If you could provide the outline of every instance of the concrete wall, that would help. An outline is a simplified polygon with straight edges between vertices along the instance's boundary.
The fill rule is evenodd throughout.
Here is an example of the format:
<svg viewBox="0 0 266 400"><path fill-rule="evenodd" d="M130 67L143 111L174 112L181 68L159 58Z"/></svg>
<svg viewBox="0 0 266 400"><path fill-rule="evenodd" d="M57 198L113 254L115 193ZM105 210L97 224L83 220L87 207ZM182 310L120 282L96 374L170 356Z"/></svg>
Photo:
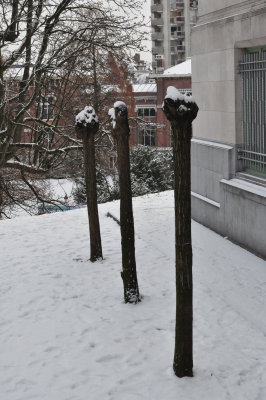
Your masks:
<svg viewBox="0 0 266 400"><path fill-rule="evenodd" d="M228 9L237 7L238 12L242 7L251 6L253 2L253 4L256 4L260 1L256 0L200 0L199 3L199 16L200 16L217 11L221 11L221 9L223 13L225 13L229 11Z"/></svg>
<svg viewBox="0 0 266 400"><path fill-rule="evenodd" d="M193 219L236 242L244 246L248 249L266 258L266 187L257 185L256 183L248 182L238 177L233 177L234 165L236 161L236 148L232 146L226 146L219 143L210 142L194 139L192 141L192 164L191 168L192 180L192 215Z"/></svg>
<svg viewBox="0 0 266 400"><path fill-rule="evenodd" d="M238 64L242 57L245 48L266 46L266 2L262 0L251 0L247 1L233 0L200 0L199 5L199 17L197 25L192 29L192 92L200 110L198 116L193 125L192 158L192 214L194 219L201 223L258 253L266 257L266 179L263 186L259 186L255 183L246 183L243 179L239 179L239 172L237 160L237 150L242 142L242 118L241 77L238 73Z"/></svg>
<svg viewBox="0 0 266 400"><path fill-rule="evenodd" d="M237 68L245 47L256 47L266 43L266 8L265 1L249 1L247 10L247 2L241 3L241 12L234 9L236 13L232 16L228 12L212 14L211 21L207 22L207 15L203 15L199 18L198 25L192 29L192 47L193 95L198 103L200 111L194 127L194 136L232 144L241 143L242 138L241 129L241 79L237 72ZM214 3L227 6L228 1L218 0ZM227 18L220 19L222 15L227 15ZM206 7L208 9L207 3L213 3L206 1ZM218 19L215 21L215 14Z"/></svg>

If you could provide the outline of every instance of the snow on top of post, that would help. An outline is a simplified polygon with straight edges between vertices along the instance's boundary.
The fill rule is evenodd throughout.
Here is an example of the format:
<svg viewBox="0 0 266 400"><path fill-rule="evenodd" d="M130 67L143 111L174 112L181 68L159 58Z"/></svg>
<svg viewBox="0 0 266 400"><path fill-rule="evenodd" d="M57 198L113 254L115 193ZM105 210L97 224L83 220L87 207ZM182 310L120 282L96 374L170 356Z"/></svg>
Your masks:
<svg viewBox="0 0 266 400"><path fill-rule="evenodd" d="M121 101L116 101L114 104L113 108L110 108L108 112L108 114L110 117L112 121L112 125L113 129L115 128L116 124L115 108L123 107L127 108L127 106L125 102Z"/></svg>
<svg viewBox="0 0 266 400"><path fill-rule="evenodd" d="M114 104L114 108L117 108L121 106L126 107L127 107L125 103L122 101L116 101Z"/></svg>
<svg viewBox="0 0 266 400"><path fill-rule="evenodd" d="M114 129L116 125L115 110L114 108L110 108L108 112L108 114L110 117L112 121L112 125L113 129Z"/></svg>
<svg viewBox="0 0 266 400"><path fill-rule="evenodd" d="M165 99L171 99L174 101L180 100L181 101L185 101L186 103L190 103L194 102L194 100L192 96L185 95L180 92L177 88L173 86L169 86L167 89L167 93L165 97Z"/></svg>
<svg viewBox="0 0 266 400"><path fill-rule="evenodd" d="M85 127L86 127L91 124L98 123L98 117L95 112L94 108L90 106L86 106L76 117L76 125L81 125Z"/></svg>

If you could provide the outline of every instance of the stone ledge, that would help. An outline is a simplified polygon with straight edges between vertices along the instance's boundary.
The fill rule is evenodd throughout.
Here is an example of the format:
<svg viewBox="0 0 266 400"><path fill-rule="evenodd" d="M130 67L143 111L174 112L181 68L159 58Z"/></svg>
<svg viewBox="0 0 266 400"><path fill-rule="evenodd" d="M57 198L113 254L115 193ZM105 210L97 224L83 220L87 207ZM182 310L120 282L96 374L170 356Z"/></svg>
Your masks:
<svg viewBox="0 0 266 400"><path fill-rule="evenodd" d="M257 203L261 205L266 206L266 188L263 187L250 182L235 178L230 180L223 179L219 182L224 186L226 190L237 195L241 195L245 198L249 200Z"/></svg>
<svg viewBox="0 0 266 400"><path fill-rule="evenodd" d="M220 21L224 23L240 19L254 15L261 14L263 11L266 12L266 6L264 0L251 1L253 0L247 0L237 4L228 7L199 16L197 23L192 29L194 31L210 23L216 23Z"/></svg>
<svg viewBox="0 0 266 400"><path fill-rule="evenodd" d="M228 150L233 150L233 147L229 145L222 144L222 143L205 140L194 138L191 141L191 143L195 144L199 144L200 145L212 147L218 149L225 150L230 151Z"/></svg>
<svg viewBox="0 0 266 400"><path fill-rule="evenodd" d="M206 197L194 192L191 192L191 196L203 201L204 202L209 204L217 208L220 208L220 203L217 202Z"/></svg>

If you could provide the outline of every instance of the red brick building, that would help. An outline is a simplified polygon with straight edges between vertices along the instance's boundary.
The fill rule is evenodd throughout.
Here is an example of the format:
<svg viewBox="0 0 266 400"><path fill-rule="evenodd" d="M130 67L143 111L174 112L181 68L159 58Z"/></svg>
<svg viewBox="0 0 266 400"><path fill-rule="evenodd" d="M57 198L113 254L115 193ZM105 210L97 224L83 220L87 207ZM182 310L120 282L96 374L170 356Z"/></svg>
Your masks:
<svg viewBox="0 0 266 400"><path fill-rule="evenodd" d="M187 59L186 61L166 70L161 74L155 74L150 76L150 83L135 85L133 85L133 91L135 103L135 115L138 119L137 126L132 129L131 138L131 144L139 144L160 147L170 147L171 145L170 125L165 116L162 109L162 105L168 86L173 86L180 90L183 93L191 93L191 60ZM150 122L151 124L146 125L145 122Z"/></svg>

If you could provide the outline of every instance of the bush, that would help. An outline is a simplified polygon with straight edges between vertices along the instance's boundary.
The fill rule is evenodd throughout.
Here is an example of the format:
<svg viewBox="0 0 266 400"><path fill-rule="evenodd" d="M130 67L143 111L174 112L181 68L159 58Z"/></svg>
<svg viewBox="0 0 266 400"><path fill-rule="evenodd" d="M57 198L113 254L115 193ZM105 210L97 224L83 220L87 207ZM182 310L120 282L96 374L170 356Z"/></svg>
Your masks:
<svg viewBox="0 0 266 400"><path fill-rule="evenodd" d="M112 173L101 170L99 166L96 166L97 193L98 203L103 203L114 200L119 199L119 187L118 178ZM73 195L74 199L77 204L86 204L86 190L85 181L84 177L79 177L74 180L75 183L73 191Z"/></svg>
<svg viewBox="0 0 266 400"><path fill-rule="evenodd" d="M134 196L140 196L149 193L154 193L173 189L173 157L172 150L158 150L158 149L146 146L137 146L132 149L130 153L131 172L132 194ZM97 190L98 202L101 203L114 200L119 199L119 184L117 171L105 171L98 164L96 168L97 180ZM73 195L75 200L78 204L82 204L86 203L86 190L84 178L80 177L75 179L75 187L73 191Z"/></svg>
<svg viewBox="0 0 266 400"><path fill-rule="evenodd" d="M173 155L172 150L159 150L156 148L145 146L137 146L132 149L130 158L131 162L131 172L132 192L133 196L139 196L148 193L153 193L173 189Z"/></svg>

